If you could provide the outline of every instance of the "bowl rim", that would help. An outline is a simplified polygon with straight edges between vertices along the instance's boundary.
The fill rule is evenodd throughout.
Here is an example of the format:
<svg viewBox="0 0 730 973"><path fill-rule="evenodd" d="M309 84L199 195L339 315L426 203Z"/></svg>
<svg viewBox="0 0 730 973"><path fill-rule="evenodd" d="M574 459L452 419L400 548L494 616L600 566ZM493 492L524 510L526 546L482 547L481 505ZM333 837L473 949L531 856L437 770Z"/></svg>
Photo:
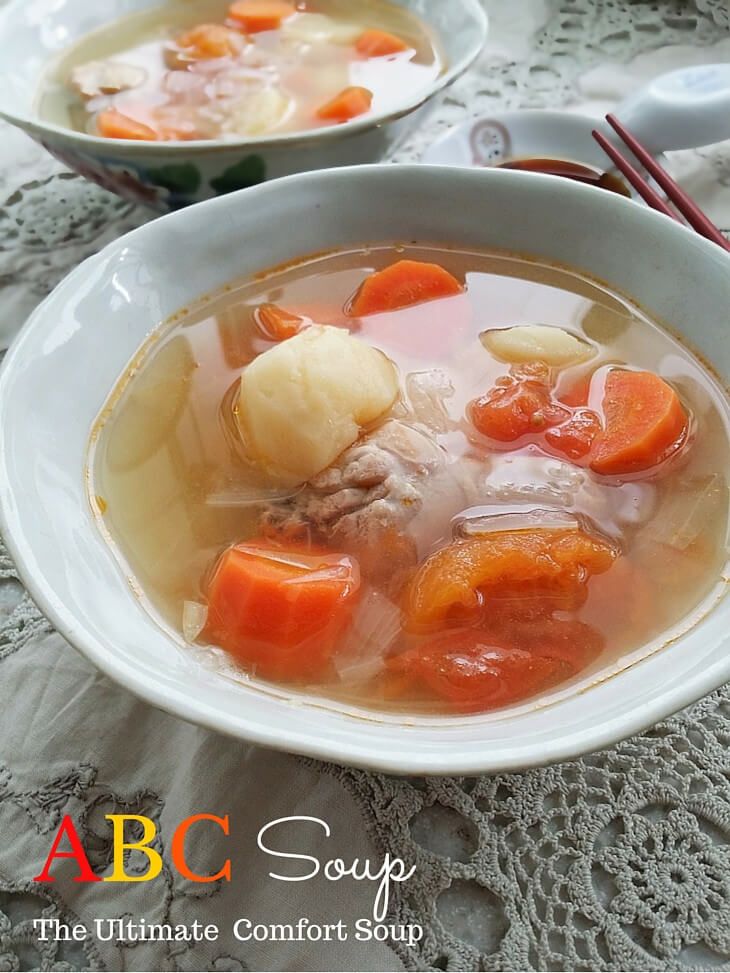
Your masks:
<svg viewBox="0 0 730 973"><path fill-rule="evenodd" d="M496 760L479 747L433 752L408 750L406 741L402 752L380 750L359 740L343 742L327 735L316 737L282 724L249 722L244 712L236 729L226 714L190 695L167 695L162 684L145 680L85 628L84 621L67 607L40 573L34 573L35 557L16 509L5 423L0 423L0 529L17 571L29 594L60 635L90 660L101 672L141 699L177 717L234 738L270 748L385 773L435 775L467 775L518 771L568 760L613 746L700 699L730 679L730 655L668 688L661 688L640 707L595 723L575 740L568 731L547 742L541 741L527 763L522 752L511 752ZM46 306L50 306L57 291L91 275L96 267L129 245L136 235L146 233L147 223L116 239L76 267L32 313L8 351L0 373L0 415L7 414L14 370L25 360L27 346L43 328ZM454 167L411 164L394 167L372 164L300 173L198 204L224 212L233 198L248 199L248 194L280 192L283 185L311 180L365 176L369 173L399 172L401 178L417 178L425 171L442 174L441 178L453 178ZM639 207L627 198L611 196L610 208L619 207L627 218L642 213L640 218L693 245L715 261L730 261L730 256L683 225L659 213ZM473 174L473 178L528 184L539 180L545 188L555 189L555 179L549 175L497 169L476 170L464 168L459 171ZM693 618L671 642L683 641L707 616L719 611L730 611L730 599L721 596L704 612L693 611L683 622ZM625 672L645 669L662 651L647 655L595 685L595 691ZM595 188L565 181L567 194L597 201L601 197ZM187 209L161 216L152 222L184 220ZM399 728L417 733L417 726L404 722Z"/></svg>
<svg viewBox="0 0 730 973"><path fill-rule="evenodd" d="M17 112L0 107L0 118L20 127L63 137L83 147L104 151L111 144L127 152L172 155L180 153L199 155L204 153L243 150L254 148L296 147L303 144L327 142L358 134L397 120L414 112L437 94L452 84L469 69L483 49L489 30L489 16L479 0L449 0L460 4L474 19L472 42L462 57L408 100L393 109L335 125L309 130L302 130L271 136L262 136L229 140L211 139L155 141L151 142L127 139L110 139L78 131L46 120L34 113ZM5 30L27 5L26 0L11 0L0 12L0 45ZM50 61L47 57L44 61L44 71ZM150 0L150 6L159 5L155 0ZM5 73L0 67L0 81Z"/></svg>

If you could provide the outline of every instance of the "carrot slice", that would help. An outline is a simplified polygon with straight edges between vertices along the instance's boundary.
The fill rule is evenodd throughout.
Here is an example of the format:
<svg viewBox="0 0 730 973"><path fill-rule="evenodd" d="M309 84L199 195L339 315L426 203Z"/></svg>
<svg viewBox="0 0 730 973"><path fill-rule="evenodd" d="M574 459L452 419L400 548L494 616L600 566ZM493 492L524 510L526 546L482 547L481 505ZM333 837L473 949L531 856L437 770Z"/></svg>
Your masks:
<svg viewBox="0 0 730 973"><path fill-rule="evenodd" d="M619 553L608 542L576 529L539 529L495 532L485 536L454 542L426 559L412 580L406 595L406 610L410 628L416 632L455 617L473 622L480 619L490 605L490 597L498 598L500 586L529 585L531 597L535 597L537 585L545 585L553 597L558 587L569 590L579 588L593 575L608 571Z"/></svg>
<svg viewBox="0 0 730 973"><path fill-rule="evenodd" d="M458 710L466 712L482 711L506 705L531 695L572 675L576 669L563 659L535 655L525 650L498 643L491 634L472 629L449 631L421 645L391 658L388 662L389 671L406 674Z"/></svg>
<svg viewBox="0 0 730 973"><path fill-rule="evenodd" d="M208 588L208 618L204 636L227 651L247 667L267 678L296 681L321 675L336 648L337 641L349 619L360 586L358 562L350 556L281 547L269 541L255 541L230 547L219 559Z"/></svg>
<svg viewBox="0 0 730 973"><path fill-rule="evenodd" d="M150 127L113 109L99 112L96 121L97 129L100 135L105 138L139 140L146 141L158 141L158 134Z"/></svg>
<svg viewBox="0 0 730 973"><path fill-rule="evenodd" d="M369 89L357 86L352 86L344 89L331 100L319 108L316 113L320 119L336 122L345 122L365 113L371 109L373 94Z"/></svg>
<svg viewBox="0 0 730 973"><path fill-rule="evenodd" d="M351 302L348 314L358 317L395 310L424 302L460 294L465 290L457 279L438 264L408 260L401 260L373 274L363 283Z"/></svg>
<svg viewBox="0 0 730 973"><path fill-rule="evenodd" d="M623 475L650 470L673 454L685 442L688 429L688 417L675 391L661 377L649 372L637 372L615 369L610 372L606 380L603 403L605 430L596 437L590 456L590 467L597 473L608 475Z"/></svg>
<svg viewBox="0 0 730 973"><path fill-rule="evenodd" d="M273 303L266 303L257 308L253 315L259 328L267 338L276 341L282 341L297 335L306 325L305 318L284 309Z"/></svg>
<svg viewBox="0 0 730 973"><path fill-rule="evenodd" d="M295 13L294 5L283 0L237 0L228 8L228 14L246 33L254 33L278 29L283 21Z"/></svg>
<svg viewBox="0 0 730 973"><path fill-rule="evenodd" d="M181 48L185 49L186 54L197 59L214 59L236 54L240 51L244 41L239 33L221 24L204 23L191 28L176 38L176 44Z"/></svg>
<svg viewBox="0 0 730 973"><path fill-rule="evenodd" d="M400 37L386 31L375 29L371 29L364 32L357 40L355 46L358 53L365 57L379 57L391 55L402 52L409 49L409 45L404 42Z"/></svg>

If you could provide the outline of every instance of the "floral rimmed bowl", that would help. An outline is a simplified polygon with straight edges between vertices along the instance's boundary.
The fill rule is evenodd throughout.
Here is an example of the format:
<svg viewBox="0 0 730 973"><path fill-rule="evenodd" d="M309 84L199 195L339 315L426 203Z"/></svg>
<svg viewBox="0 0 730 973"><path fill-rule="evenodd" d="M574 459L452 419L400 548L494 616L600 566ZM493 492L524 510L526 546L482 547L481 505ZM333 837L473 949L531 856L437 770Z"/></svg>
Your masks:
<svg viewBox="0 0 730 973"><path fill-rule="evenodd" d="M0 525L30 595L61 633L112 679L152 703L185 719L241 739L330 760L397 773L468 774L524 769L604 748L681 708L730 679L730 605L727 570L701 604L662 636L538 698L489 713L453 717L377 712L251 678L243 685L208 667L145 609L98 526L87 493L86 472L91 429L114 384L150 333L167 317L230 282L317 252L391 240L457 245L466 249L500 249L572 266L630 296L681 335L714 368L725 385L730 377L727 308L730 303L730 259L727 253L673 221L617 195L540 174L444 167L375 165L301 174L203 203L147 223L84 262L35 311L8 354L0 379Z"/></svg>
<svg viewBox="0 0 730 973"><path fill-rule="evenodd" d="M387 157L421 122L447 88L470 66L484 45L488 21L479 0L392 0L422 18L435 32L445 56L446 69L417 95L389 112L372 115L333 127L230 141L147 142L107 139L68 129L40 118L35 108L42 74L62 50L87 33L117 19L158 5L157 0L117 0L92 4L85 0L12 0L0 14L0 116L26 132L66 165L121 197L165 211L296 172L379 161Z"/></svg>

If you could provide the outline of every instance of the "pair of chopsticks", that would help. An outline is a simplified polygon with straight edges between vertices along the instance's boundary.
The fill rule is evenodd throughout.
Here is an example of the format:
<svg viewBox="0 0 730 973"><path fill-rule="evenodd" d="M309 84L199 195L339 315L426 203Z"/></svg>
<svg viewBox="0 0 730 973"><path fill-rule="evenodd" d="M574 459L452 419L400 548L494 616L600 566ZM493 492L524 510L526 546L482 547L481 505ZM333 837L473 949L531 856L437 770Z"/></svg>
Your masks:
<svg viewBox="0 0 730 973"><path fill-rule="evenodd" d="M665 193L667 197L695 231L730 252L730 243L690 197L669 175L649 152L623 125L613 114L607 114L606 120L644 168ZM631 185L650 207L678 221L678 216L650 185L644 175L599 131L594 129L592 136Z"/></svg>

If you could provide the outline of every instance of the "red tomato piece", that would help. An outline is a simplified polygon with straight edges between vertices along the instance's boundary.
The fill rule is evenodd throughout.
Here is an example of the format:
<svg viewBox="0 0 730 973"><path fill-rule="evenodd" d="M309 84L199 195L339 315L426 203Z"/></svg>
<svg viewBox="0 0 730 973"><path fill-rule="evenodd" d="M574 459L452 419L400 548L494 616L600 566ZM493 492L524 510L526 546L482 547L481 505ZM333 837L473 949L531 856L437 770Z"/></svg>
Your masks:
<svg viewBox="0 0 730 973"><path fill-rule="evenodd" d="M496 386L483 396L473 401L468 408L468 415L477 430L484 435L499 442L512 443L527 436L539 436L551 427L567 420L571 413L553 400L549 387L539 380L528 378Z"/></svg>
<svg viewBox="0 0 730 973"><path fill-rule="evenodd" d="M595 439L602 429L600 418L594 411L584 408L579 408L574 410L571 416L563 423L547 430L544 437L547 444L556 451L563 454L571 460L578 460L586 456L590 451Z"/></svg>
<svg viewBox="0 0 730 973"><path fill-rule="evenodd" d="M563 660L544 657L499 643L487 633L472 628L447 632L390 659L389 669L409 676L455 709L466 712L482 711L503 706L533 695L571 675L574 668Z"/></svg>

